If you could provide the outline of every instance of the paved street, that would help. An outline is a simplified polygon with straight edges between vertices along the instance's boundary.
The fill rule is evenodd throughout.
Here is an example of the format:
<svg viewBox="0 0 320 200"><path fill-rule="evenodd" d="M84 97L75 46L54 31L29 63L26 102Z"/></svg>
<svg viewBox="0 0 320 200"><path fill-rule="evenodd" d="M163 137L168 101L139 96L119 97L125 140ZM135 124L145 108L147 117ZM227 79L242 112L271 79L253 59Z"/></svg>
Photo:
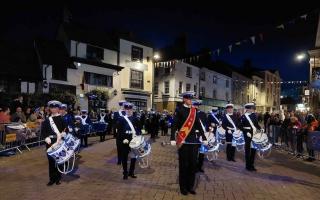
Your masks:
<svg viewBox="0 0 320 200"><path fill-rule="evenodd" d="M137 167L136 173L139 178L135 179L122 180L122 172L121 167L116 165L116 158L115 141L111 140L101 143L97 143L82 151L77 171L72 175L63 176L62 184L58 186L54 185L50 187L45 186L48 180L47 161L43 147L35 148L30 152L25 151L22 155L0 158L0 200L6 200L21 199L26 200L30 199L45 200L69 200L128 199L134 200L143 199L156 199L160 200L183 199L202 199L206 200L217 199L320 199L320 165L293 160L283 153L273 152L271 158L258 161L257 166L258 172L252 173L244 170L243 155L238 154L236 163L225 161L224 153L220 153L220 159L214 163L205 162L205 174L197 174L197 195L181 196L178 191L177 176L177 156L175 152L175 147L168 146L164 147L160 146L161 137L153 146L151 169L141 169Z"/></svg>

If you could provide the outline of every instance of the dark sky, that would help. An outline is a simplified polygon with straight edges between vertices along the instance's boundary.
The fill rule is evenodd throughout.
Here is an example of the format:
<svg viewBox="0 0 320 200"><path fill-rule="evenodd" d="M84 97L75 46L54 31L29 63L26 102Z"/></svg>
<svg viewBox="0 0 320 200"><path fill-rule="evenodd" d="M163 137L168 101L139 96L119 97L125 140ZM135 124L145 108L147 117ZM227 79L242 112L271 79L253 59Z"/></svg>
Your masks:
<svg viewBox="0 0 320 200"><path fill-rule="evenodd" d="M309 49L314 48L317 24L317 13L310 14L306 21L300 19L294 24L285 27L285 30L276 30L275 26L283 22L287 22L296 17L317 9L310 4L300 5L281 6L276 4L246 5L242 7L237 5L215 6L195 1L191 4L181 3L170 3L163 1L151 1L137 5L130 5L121 1L121 5L112 5L107 1L103 4L88 0L84 4L79 1L69 1L67 4L72 14L72 21L97 30L106 31L114 29L119 29L133 31L137 37L152 43L156 49L171 44L177 35L185 33L188 39L188 47L191 52L195 52L205 47L212 49L222 48L219 58L237 66L242 64L244 59L250 58L255 67L279 69L283 80L308 80L308 60L297 63L294 59L295 54ZM19 44L27 44L36 36L53 38L60 21L64 3L46 3L37 4L32 1L24 1L28 3L17 2L5 9L9 12L3 13L4 27L1 38ZM264 41L253 45L249 43L233 48L232 53L228 53L228 45L244 39L248 39L252 34L264 33Z"/></svg>

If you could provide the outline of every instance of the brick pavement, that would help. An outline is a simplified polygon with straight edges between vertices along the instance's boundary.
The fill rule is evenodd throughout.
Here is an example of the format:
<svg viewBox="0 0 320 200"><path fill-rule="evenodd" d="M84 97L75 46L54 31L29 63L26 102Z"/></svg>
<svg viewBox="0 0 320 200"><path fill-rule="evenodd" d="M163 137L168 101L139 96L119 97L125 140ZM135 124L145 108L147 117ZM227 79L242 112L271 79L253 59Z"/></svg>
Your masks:
<svg viewBox="0 0 320 200"><path fill-rule="evenodd" d="M116 159L115 140L110 140L92 145L81 152L77 171L71 175L63 176L62 184L58 186L54 185L50 187L45 186L48 180L47 161L43 147L35 148L30 152L25 152L21 155L0 158L0 200L24 199L69 200L130 199L134 200L147 199L167 200L186 199L201 199L205 200L218 199L234 199L238 200L251 199L320 199L320 166L313 163L306 163L302 161L291 160L288 155L274 151L269 159L259 160L256 165L258 172L248 172L244 170L243 154L237 153L237 163L225 161L224 153L220 154L219 160L213 163L205 162L205 174L197 174L197 195L181 196L178 191L177 176L177 156L175 147L168 146L162 147L159 142L163 140L159 138L157 142L153 144L152 160L150 169L142 169L138 167L136 171L137 179L122 180L122 172L121 167L116 165Z"/></svg>

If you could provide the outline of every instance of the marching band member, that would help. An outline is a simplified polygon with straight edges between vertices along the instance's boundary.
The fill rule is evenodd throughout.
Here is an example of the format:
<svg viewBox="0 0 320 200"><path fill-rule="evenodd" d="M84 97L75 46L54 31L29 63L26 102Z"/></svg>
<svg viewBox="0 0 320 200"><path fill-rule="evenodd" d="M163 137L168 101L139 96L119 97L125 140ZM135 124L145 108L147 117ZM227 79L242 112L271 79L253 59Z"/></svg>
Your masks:
<svg viewBox="0 0 320 200"><path fill-rule="evenodd" d="M133 178L137 178L134 174L136 159L133 155L130 163L129 173L127 167L127 163L128 157L130 150L129 144L132 139L133 135L141 135L141 130L139 127L139 120L134 116L133 115L133 109L132 111L133 105L130 103L124 103L124 107L126 114L120 118L119 117L117 131L118 137L121 142L120 146L121 150L121 158L123 170L123 178L124 180L128 179L128 175L129 176Z"/></svg>
<svg viewBox="0 0 320 200"><path fill-rule="evenodd" d="M208 116L208 120L209 130L210 128L213 133L214 134L215 134L217 129L220 124L221 126L221 122L220 119L218 115L218 110L217 108L213 108L211 112L210 112Z"/></svg>
<svg viewBox="0 0 320 200"><path fill-rule="evenodd" d="M121 149L120 147L122 142L118 133L117 129L119 120L122 119L120 118L126 114L126 113L124 109L124 104L127 102L124 100L122 100L118 103L120 108L119 111L115 112L114 111L113 117L114 135L116 139L117 155L118 161L117 159L117 164L120 165L121 165Z"/></svg>
<svg viewBox="0 0 320 200"><path fill-rule="evenodd" d="M68 133L73 133L75 120L73 115L72 115L67 112L67 105L65 104L61 104L59 114L60 112L60 114L68 128Z"/></svg>
<svg viewBox="0 0 320 200"><path fill-rule="evenodd" d="M197 114L199 117L201 127L203 131L204 132L208 132L208 125L207 127L208 121L206 113L200 110L199 106L203 104L199 101L195 101L194 100L193 105L197 110ZM198 163L198 171L204 173L204 170L202 169L204 158L204 154L199 152Z"/></svg>
<svg viewBox="0 0 320 200"><path fill-rule="evenodd" d="M81 146L83 147L87 147L88 145L88 133L84 131L83 126L86 125L91 125L92 123L92 122L88 114L87 110L81 110L81 115L80 117L82 128L80 128L80 132Z"/></svg>
<svg viewBox="0 0 320 200"><path fill-rule="evenodd" d="M257 130L263 131L258 123L258 120L254 112L255 108L255 104L253 103L248 103L244 105L246 112L241 116L240 123L241 130L242 130L244 135L245 141L245 151L246 169L249 171L256 171L256 169L254 166L254 162L256 151L256 149L252 148L251 147L251 143L254 132Z"/></svg>
<svg viewBox="0 0 320 200"><path fill-rule="evenodd" d="M46 149L48 149L53 144L57 141L57 137L59 137L54 131L51 124L50 119L52 116L53 125L54 123L60 133L62 133L67 127L59 113L59 109L61 105L61 102L53 100L48 102L48 106L50 111L51 116L50 117L45 119L41 128L41 132L43 135L45 139L46 145ZM47 185L48 186L50 186L54 184L59 185L60 183L61 178L61 174L58 170L57 167L55 160L51 156L47 155L49 167L49 181Z"/></svg>
<svg viewBox="0 0 320 200"><path fill-rule="evenodd" d="M100 109L100 112L98 116L98 122L101 123L108 123L108 117L105 111L105 109ZM101 142L105 141L106 131L105 131L101 133L99 133L100 137L100 142Z"/></svg>
<svg viewBox="0 0 320 200"><path fill-rule="evenodd" d="M233 133L238 129L238 125L237 121L238 121L236 117L233 113L233 104L227 104L225 108L226 108L226 114L223 116L222 121L222 126L226 131L226 144L227 142L226 152L227 160L230 161L236 162L235 159L235 146L233 146L232 141L233 137Z"/></svg>
<svg viewBox="0 0 320 200"><path fill-rule="evenodd" d="M176 108L173 126L171 130L171 145L177 145L178 149L179 163L179 180L180 190L181 194L186 195L189 193L196 194L194 190L195 175L197 171L197 164L199 148L200 140L199 142L199 137L203 135L203 130L200 123L199 117L196 110L192 105L192 101L190 100L194 97L194 92L187 92L182 94L183 100L183 105ZM208 143L205 137L204 136L203 142L206 146Z"/></svg>

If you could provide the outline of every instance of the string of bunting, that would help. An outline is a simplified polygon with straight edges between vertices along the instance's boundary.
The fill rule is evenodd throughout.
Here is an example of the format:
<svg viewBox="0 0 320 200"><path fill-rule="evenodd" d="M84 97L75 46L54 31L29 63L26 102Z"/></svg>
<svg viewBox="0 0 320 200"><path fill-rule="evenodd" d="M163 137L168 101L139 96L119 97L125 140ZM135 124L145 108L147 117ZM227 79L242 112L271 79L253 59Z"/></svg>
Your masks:
<svg viewBox="0 0 320 200"><path fill-rule="evenodd" d="M198 62L201 56L214 55L220 56L221 52L226 50L230 53L232 53L233 48L237 46L241 46L241 45L249 42L250 41L252 45L255 45L258 41L263 42L266 33L264 32L259 32L261 33L254 34L247 38L236 42L229 45L225 48L218 48L209 52L192 56L184 58L178 59L180 62ZM305 14L301 15L290 20L284 23L279 24L273 28L277 30L284 30L289 26L295 24L298 20L301 21L307 21L308 17L309 16L315 13L319 13L318 9ZM155 63L155 67L169 67L171 66L178 60L177 59L173 59L173 60L157 62Z"/></svg>

